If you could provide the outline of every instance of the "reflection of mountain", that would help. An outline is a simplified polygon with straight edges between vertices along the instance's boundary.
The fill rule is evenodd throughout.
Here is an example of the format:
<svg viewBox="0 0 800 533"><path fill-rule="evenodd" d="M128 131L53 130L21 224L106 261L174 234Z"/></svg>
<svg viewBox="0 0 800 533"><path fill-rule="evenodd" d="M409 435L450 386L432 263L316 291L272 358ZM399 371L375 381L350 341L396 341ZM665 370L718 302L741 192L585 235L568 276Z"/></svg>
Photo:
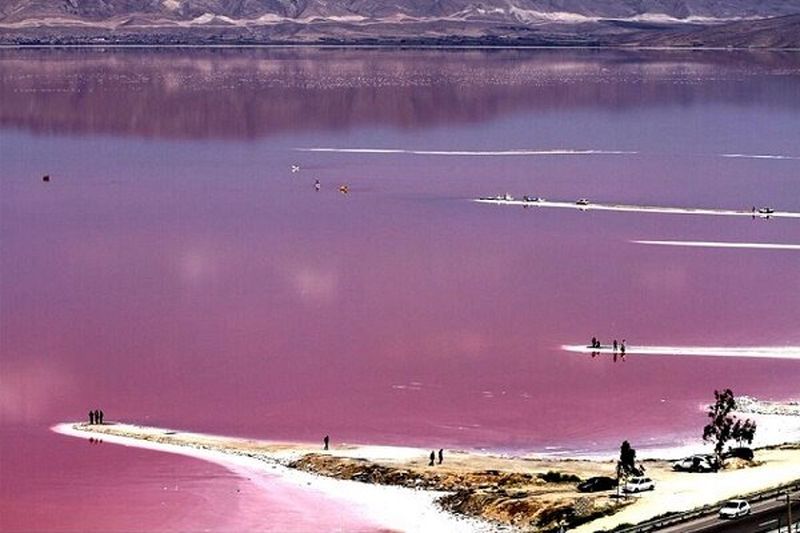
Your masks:
<svg viewBox="0 0 800 533"><path fill-rule="evenodd" d="M627 41L659 36L683 45L688 41L700 45L704 42L700 35L685 39L686 34L732 23L800 14L800 0L479 0L221 0L4 0L0 5L0 42L104 42L151 43L290 42L364 42L368 40L463 43L464 39L483 42L495 42L613 44L623 35ZM759 36L754 42L761 46L787 46L786 40L796 44L798 23L796 19L789 28L779 22L771 31L776 37ZM717 35L740 39L739 34L748 35L749 27L743 24Z"/></svg>
<svg viewBox="0 0 800 533"><path fill-rule="evenodd" d="M518 113L545 113L585 107L619 110L634 106L683 105L706 101L731 102L769 101L771 105L800 106L787 75L755 80L752 76L798 68L793 57L777 54L605 51L471 51L467 52L354 50L197 50L186 51L7 51L0 53L0 125L43 133L103 133L170 138L251 138L289 131L345 128L367 125L416 128L463 122L478 122Z"/></svg>

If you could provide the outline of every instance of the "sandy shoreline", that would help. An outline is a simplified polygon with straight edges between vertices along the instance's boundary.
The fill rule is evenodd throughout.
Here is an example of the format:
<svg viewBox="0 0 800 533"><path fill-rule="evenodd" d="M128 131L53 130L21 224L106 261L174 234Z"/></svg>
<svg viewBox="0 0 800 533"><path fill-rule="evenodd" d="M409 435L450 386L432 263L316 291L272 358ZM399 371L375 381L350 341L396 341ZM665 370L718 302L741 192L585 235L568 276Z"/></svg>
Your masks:
<svg viewBox="0 0 800 533"><path fill-rule="evenodd" d="M83 423L63 423L51 428L58 433L81 438L101 437L105 442L186 455L217 463L243 477L268 474L336 499L387 529L405 531L485 531L520 528L553 531L565 520L577 531L602 531L622 524L639 522L667 512L683 511L800 479L800 444L787 444L757 451L755 464L711 474L693 474L673 472L670 461L646 459L647 474L657 482L657 492L618 501L612 492L586 494L576 491L576 480L601 475L614 477L614 460L506 456L480 452L446 451L444 464L429 467L426 449L400 447L343 445L325 453L316 445L226 437L125 424L88 425Z"/></svg>
<svg viewBox="0 0 800 533"><path fill-rule="evenodd" d="M101 438L103 442L183 455L215 463L241 477L257 483L265 481L258 476L278 476L281 480L339 501L387 530L413 531L478 532L490 530L482 522L442 511L433 503L441 494L431 491L418 491L395 486L378 486L321 476L288 467L288 463L312 451L307 445L290 443L271 443L124 424L89 425L63 422L50 428L56 433L84 439ZM379 447L367 447L367 451L380 455Z"/></svg>

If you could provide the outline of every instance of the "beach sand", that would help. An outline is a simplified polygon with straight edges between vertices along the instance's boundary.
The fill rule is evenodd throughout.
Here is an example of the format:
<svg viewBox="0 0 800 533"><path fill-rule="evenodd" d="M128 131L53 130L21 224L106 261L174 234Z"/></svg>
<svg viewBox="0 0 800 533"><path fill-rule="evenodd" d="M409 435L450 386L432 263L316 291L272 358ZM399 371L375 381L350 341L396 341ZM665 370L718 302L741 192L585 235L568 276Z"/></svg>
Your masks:
<svg viewBox="0 0 800 533"><path fill-rule="evenodd" d="M575 479L602 475L614 477L615 460L504 456L499 454L446 450L444 464L428 467L428 449L334 443L330 451L323 451L320 444L277 442L218 436L118 423L99 425L65 423L53 427L57 433L84 438L100 438L108 442L188 455L222 464L241 476L250 477L254 472L265 471L341 500L345 504L353 506L388 529L407 531L482 531L515 528L554 531L564 521L576 532L605 531L621 524L640 522L668 512L684 511L800 479L800 444L787 444L757 451L755 464L711 474L674 473L669 460L647 459L643 463L658 487L654 492L618 500L612 492L588 494L577 492Z"/></svg>

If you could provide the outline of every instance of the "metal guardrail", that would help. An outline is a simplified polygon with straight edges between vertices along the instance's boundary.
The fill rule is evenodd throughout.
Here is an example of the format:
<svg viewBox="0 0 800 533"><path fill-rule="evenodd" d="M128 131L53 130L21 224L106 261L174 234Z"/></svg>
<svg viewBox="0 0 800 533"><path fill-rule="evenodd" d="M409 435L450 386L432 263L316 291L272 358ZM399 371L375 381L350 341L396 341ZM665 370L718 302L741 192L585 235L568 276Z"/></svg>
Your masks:
<svg viewBox="0 0 800 533"><path fill-rule="evenodd" d="M655 518L632 526L611 530L615 533L642 533L654 531L667 527L676 525L717 512L719 508L719 502L682 513L674 513ZM790 483L782 485L772 489L747 494L741 497L752 503L754 503L776 498L788 491L793 492L800 490L800 478Z"/></svg>

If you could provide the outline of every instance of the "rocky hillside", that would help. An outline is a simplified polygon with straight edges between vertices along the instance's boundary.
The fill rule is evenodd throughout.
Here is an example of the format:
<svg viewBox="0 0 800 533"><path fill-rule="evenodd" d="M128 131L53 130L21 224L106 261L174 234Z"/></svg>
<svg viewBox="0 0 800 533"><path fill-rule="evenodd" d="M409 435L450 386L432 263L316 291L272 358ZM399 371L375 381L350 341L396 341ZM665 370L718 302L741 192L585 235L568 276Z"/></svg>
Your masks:
<svg viewBox="0 0 800 533"><path fill-rule="evenodd" d="M800 40L796 21L784 17L800 14L800 0L566 0L0 0L0 41L16 43L201 43L235 42L240 43L368 43L372 42L450 44L615 44L662 39L659 45L686 45L685 34L728 28L707 38L709 43L727 45L729 37L745 46L751 45L748 37L729 36L732 31L750 35L750 23L758 21L766 32L774 31ZM776 43L780 46L791 45L792 38L766 38L754 36L759 43ZM782 17L783 21L772 31L772 23ZM706 42L694 35L689 42Z"/></svg>

